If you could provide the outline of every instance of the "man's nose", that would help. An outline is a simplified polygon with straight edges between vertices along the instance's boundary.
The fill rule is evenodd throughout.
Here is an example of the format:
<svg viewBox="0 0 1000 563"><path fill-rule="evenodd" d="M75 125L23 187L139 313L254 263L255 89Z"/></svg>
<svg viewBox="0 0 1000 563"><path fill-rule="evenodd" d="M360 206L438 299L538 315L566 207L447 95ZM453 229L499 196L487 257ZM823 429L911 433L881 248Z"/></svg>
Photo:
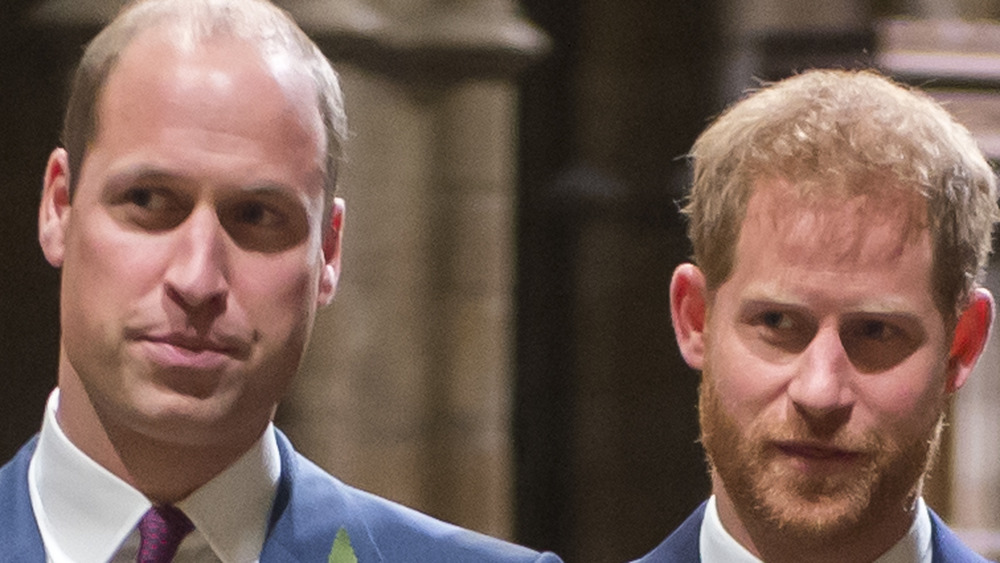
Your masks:
<svg viewBox="0 0 1000 563"><path fill-rule="evenodd" d="M854 368L842 343L837 327L820 327L815 336L803 352L793 379L789 384L787 392L796 409L812 418L826 417L832 413L847 410L853 405L854 397L851 379Z"/></svg>
<svg viewBox="0 0 1000 563"><path fill-rule="evenodd" d="M168 295L188 312L207 310L217 315L224 307L228 292L229 268L227 259L226 234L213 210L209 208L196 208L183 224L177 227L175 244L172 250L171 262L166 272L164 281Z"/></svg>

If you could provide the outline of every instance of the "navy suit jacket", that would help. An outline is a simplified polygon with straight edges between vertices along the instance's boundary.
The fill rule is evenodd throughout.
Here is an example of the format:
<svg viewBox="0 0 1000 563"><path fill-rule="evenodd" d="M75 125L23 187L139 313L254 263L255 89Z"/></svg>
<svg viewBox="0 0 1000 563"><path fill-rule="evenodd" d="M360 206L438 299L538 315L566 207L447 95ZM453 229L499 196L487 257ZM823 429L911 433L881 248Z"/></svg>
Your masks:
<svg viewBox="0 0 1000 563"><path fill-rule="evenodd" d="M700 563L699 541L701 526L708 502L701 504L668 538L647 555L640 559L635 563ZM986 559L976 554L961 542L958 538L940 519L932 510L928 509L932 526L932 535L933 563L989 563Z"/></svg>
<svg viewBox="0 0 1000 563"><path fill-rule="evenodd" d="M561 560L552 553L543 554L439 521L416 511L348 486L328 474L295 451L282 433L276 432L281 462L281 475L271 515L269 531L260 556L261 563L326 563L338 530L342 527L347 531L359 563L391 562L438 562L555 563ZM37 436L27 443L8 464L0 469L0 561L34 563L45 562L44 546L32 511L27 482L28 466L37 441Z"/></svg>

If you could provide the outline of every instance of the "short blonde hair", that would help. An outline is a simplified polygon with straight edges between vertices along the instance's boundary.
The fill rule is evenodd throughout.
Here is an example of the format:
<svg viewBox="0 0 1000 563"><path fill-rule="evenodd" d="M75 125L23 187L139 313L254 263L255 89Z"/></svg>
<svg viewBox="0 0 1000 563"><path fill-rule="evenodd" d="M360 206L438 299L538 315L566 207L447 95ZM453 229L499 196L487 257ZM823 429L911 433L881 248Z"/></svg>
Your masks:
<svg viewBox="0 0 1000 563"><path fill-rule="evenodd" d="M833 197L857 196L887 189L908 189L925 199L934 255L934 287L936 304L948 318L963 308L974 287L980 282L991 250L992 232L998 213L995 175L969 132L926 94L900 85L872 71L813 70L762 88L728 109L697 139L690 154L694 169L693 184L682 212L689 218L688 233L694 248L694 260L704 273L710 290L719 287L732 272L735 248L755 182L766 177L782 178L801 190L830 191ZM888 178L891 182L871 182L872 177Z"/></svg>

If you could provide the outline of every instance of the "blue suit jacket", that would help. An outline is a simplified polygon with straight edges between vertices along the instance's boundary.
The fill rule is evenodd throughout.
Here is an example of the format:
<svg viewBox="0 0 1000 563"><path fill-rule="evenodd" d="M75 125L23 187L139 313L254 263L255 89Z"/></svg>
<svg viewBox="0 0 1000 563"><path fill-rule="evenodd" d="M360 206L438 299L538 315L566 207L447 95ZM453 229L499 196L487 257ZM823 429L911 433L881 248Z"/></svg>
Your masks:
<svg viewBox="0 0 1000 563"><path fill-rule="evenodd" d="M699 543L700 531L707 503L701 504L681 525L650 553L640 559L635 563L700 563ZM932 510L928 509L932 525L933 563L989 563L986 559L976 554L963 544Z"/></svg>
<svg viewBox="0 0 1000 563"><path fill-rule="evenodd" d="M260 558L261 563L306 562L326 563L337 531L346 528L359 563L390 562L490 562L502 563L528 562L555 563L561 560L553 554L543 554L439 521L421 513L348 486L326 473L294 450L286 438L278 431L277 436L282 470L267 537ZM32 511L27 482L28 466L37 441L37 437L27 443L9 463L0 469L0 561L34 563L45 562L44 546Z"/></svg>

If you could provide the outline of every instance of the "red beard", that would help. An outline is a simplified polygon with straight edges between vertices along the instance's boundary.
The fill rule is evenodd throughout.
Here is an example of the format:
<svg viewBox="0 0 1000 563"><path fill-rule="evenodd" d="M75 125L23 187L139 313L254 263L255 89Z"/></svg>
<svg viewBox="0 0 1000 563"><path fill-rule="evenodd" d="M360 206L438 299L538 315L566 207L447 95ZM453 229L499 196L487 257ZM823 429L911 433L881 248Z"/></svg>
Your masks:
<svg viewBox="0 0 1000 563"><path fill-rule="evenodd" d="M784 423L760 419L743 428L726 411L715 391L714 380L706 364L700 388L699 410L703 444L711 465L720 478L744 525L761 533L777 533L784 540L807 544L815 542L825 543L852 536L860 529L880 520L893 511L907 511L920 492L922 481L937 451L943 415L912 443L900 444L876 433L852 434L846 428L849 416L838 414L842 421L811 421L798 414ZM805 473L775 445L775 441L798 441L823 444L842 450L862 453L833 471Z"/></svg>

